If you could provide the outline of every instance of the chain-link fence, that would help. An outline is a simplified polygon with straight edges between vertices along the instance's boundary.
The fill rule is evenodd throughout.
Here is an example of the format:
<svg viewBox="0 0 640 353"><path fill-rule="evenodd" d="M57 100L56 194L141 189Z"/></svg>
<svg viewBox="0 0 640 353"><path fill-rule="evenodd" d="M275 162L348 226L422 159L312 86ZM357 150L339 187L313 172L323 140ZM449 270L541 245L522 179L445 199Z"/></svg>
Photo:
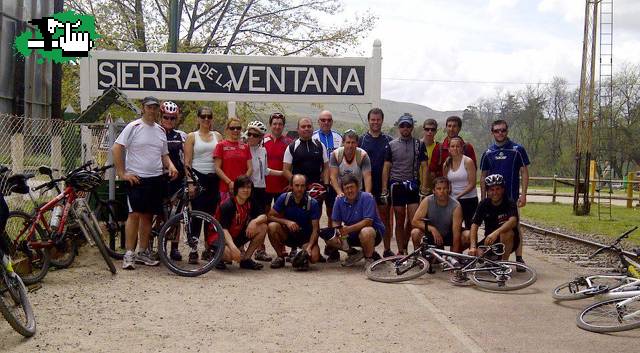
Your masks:
<svg viewBox="0 0 640 353"><path fill-rule="evenodd" d="M0 164L8 166L12 171L6 175L18 173L33 173L37 176L29 180L29 186L34 187L47 181L48 177L37 173L38 167L42 165L49 166L55 170L54 175L56 177L76 168L86 161L92 160L98 165L104 165L107 161L112 140L108 134L108 128L103 124L78 124L61 120L27 118L4 114L0 114ZM6 198L12 209L18 208L27 210L31 208L31 202L28 195L13 195ZM5 190L4 180L0 180L0 189ZM44 198L53 195L35 195Z"/></svg>

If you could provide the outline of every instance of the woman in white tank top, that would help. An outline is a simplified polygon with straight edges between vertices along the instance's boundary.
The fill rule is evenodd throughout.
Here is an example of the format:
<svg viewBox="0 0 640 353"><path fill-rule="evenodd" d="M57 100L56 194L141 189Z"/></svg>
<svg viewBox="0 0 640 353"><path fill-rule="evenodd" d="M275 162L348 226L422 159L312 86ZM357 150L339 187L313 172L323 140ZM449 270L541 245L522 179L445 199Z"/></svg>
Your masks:
<svg viewBox="0 0 640 353"><path fill-rule="evenodd" d="M184 146L185 168L191 168L194 174L198 177L199 183L204 189L191 203L194 210L199 210L214 215L216 210L219 196L218 188L219 180L215 172L215 165L213 157L213 152L218 142L223 138L218 132L212 131L213 115L211 108L207 107L199 107L197 113L199 126L198 130L189 134L185 142ZM189 256L189 262L198 262L198 253L191 253ZM200 229L200 224L195 219L192 226L196 229ZM195 186L189 185L189 191L192 196L195 191ZM186 176L191 179L187 170Z"/></svg>
<svg viewBox="0 0 640 353"><path fill-rule="evenodd" d="M451 195L460 202L463 213L463 218L466 229L470 229L472 219L478 204L476 181L476 172L475 165L472 159L463 154L463 140L459 137L452 137L448 146L449 156L445 162L443 168L443 175L449 179L451 186Z"/></svg>

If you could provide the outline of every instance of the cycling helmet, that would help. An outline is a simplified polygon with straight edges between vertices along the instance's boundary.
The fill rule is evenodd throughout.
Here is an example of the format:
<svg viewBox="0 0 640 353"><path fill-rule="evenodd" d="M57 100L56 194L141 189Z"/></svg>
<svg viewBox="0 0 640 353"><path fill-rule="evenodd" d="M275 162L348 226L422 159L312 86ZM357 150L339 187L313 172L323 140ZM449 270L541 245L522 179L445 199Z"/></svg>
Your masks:
<svg viewBox="0 0 640 353"><path fill-rule="evenodd" d="M311 183L307 188L308 196L314 199L319 200L323 197L326 192L326 190L324 186L318 183Z"/></svg>
<svg viewBox="0 0 640 353"><path fill-rule="evenodd" d="M163 102L160 108L162 114L164 115L177 116L179 111L178 105L171 101L166 101L164 102Z"/></svg>
<svg viewBox="0 0 640 353"><path fill-rule="evenodd" d="M487 187L499 185L504 186L505 184L503 176L499 174L494 174L487 176L485 179L485 184Z"/></svg>
<svg viewBox="0 0 640 353"><path fill-rule="evenodd" d="M267 129L264 123L256 120L249 123L247 127L247 130L253 128L257 130L262 134L264 135L267 131Z"/></svg>
<svg viewBox="0 0 640 353"><path fill-rule="evenodd" d="M102 182L102 178L96 173L88 171L80 171L73 174L67 179L66 183L71 186L78 190L83 191L90 191L98 187Z"/></svg>

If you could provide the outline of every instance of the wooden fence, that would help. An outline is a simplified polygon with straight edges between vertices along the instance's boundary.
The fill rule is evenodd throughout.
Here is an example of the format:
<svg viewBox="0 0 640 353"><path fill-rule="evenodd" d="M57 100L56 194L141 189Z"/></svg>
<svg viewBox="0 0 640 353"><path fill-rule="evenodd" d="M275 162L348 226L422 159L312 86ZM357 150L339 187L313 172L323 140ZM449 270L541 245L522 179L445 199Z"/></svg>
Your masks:
<svg viewBox="0 0 640 353"><path fill-rule="evenodd" d="M635 173L629 173L626 180L611 180L611 184L618 184L623 186L626 194L625 196L614 195L609 193L610 188L606 183L610 180L590 180L590 191L591 203L597 198L616 200L622 200L626 201L626 208L633 208L633 202L636 201L640 204L640 192L634 190L640 186L640 180L634 180ZM558 192L559 183L573 187L574 183L574 178L563 178L554 175L553 177L530 177L529 189L532 188L532 182L538 181L551 182L552 190L551 192L528 191L526 195L541 196L547 196L552 197L552 202L556 202L558 197L574 198L573 193L564 193ZM597 193L598 186L602 188L599 196Z"/></svg>

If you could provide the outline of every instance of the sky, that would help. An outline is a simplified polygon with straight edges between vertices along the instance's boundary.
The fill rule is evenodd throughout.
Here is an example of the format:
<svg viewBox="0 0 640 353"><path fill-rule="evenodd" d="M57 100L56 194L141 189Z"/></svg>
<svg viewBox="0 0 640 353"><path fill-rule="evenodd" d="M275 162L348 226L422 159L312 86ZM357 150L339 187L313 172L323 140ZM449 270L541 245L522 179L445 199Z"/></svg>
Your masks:
<svg viewBox="0 0 640 353"><path fill-rule="evenodd" d="M501 92L523 89L526 83L550 82L555 75L566 78L576 88L580 79L585 0L344 0L345 10L342 15L343 20L368 9L379 17L376 26L359 46L344 56L371 55L373 40L380 39L382 43L382 98L421 104L437 110L458 110L475 103L481 98L493 97ZM637 64L640 60L640 0L614 0L614 26L613 53L614 71L624 63Z"/></svg>

